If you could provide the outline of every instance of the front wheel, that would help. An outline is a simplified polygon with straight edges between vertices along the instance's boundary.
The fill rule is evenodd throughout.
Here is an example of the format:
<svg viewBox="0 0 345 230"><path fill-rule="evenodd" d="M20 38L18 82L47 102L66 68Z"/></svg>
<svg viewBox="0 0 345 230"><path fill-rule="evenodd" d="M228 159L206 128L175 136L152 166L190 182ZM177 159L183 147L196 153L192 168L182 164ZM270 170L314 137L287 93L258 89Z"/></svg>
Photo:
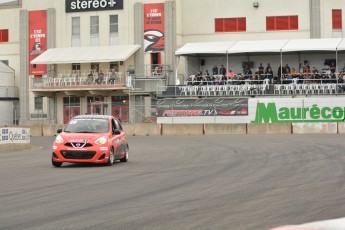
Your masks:
<svg viewBox="0 0 345 230"><path fill-rule="evenodd" d="M62 162L54 162L52 159L52 165L55 167L61 167L62 166Z"/></svg>
<svg viewBox="0 0 345 230"><path fill-rule="evenodd" d="M122 162L127 162L129 158L129 147L127 146L125 150L125 156L121 159L119 160Z"/></svg>
<svg viewBox="0 0 345 230"><path fill-rule="evenodd" d="M107 161L106 165L109 166L113 165L114 161L114 151L112 147L109 153L108 163Z"/></svg>

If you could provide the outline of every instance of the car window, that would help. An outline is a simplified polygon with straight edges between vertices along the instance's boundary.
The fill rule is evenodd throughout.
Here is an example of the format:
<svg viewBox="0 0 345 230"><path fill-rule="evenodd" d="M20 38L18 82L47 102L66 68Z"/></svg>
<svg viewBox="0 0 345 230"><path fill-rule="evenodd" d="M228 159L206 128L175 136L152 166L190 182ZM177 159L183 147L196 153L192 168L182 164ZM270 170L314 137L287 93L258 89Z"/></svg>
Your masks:
<svg viewBox="0 0 345 230"><path fill-rule="evenodd" d="M64 131L66 132L79 133L101 133L108 132L108 121L105 119L74 119L67 125Z"/></svg>
<svg viewBox="0 0 345 230"><path fill-rule="evenodd" d="M120 130L121 132L122 130L122 128L119 122L115 119L113 119L114 123L115 123L116 129Z"/></svg>

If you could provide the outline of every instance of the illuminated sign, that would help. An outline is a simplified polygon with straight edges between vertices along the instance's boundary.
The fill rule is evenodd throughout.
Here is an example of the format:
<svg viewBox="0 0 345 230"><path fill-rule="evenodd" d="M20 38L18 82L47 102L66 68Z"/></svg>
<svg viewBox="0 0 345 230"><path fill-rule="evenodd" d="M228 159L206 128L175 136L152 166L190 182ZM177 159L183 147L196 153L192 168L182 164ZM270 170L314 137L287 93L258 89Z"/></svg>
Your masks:
<svg viewBox="0 0 345 230"><path fill-rule="evenodd" d="M93 11L110 10L118 10L123 9L123 0L66 0L66 13L79 12Z"/></svg>

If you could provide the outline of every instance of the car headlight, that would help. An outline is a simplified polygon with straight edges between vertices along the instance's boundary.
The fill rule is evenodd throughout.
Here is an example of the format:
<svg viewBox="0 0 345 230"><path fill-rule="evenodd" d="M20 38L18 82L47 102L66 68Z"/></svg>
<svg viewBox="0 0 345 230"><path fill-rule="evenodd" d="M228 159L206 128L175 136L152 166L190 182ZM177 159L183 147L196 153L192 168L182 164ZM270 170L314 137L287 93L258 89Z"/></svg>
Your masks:
<svg viewBox="0 0 345 230"><path fill-rule="evenodd" d="M55 140L55 143L60 144L62 144L64 142L63 138L59 135L58 135Z"/></svg>
<svg viewBox="0 0 345 230"><path fill-rule="evenodd" d="M108 140L107 136L103 136L99 138L95 141L95 144L100 144L98 145L106 144Z"/></svg>

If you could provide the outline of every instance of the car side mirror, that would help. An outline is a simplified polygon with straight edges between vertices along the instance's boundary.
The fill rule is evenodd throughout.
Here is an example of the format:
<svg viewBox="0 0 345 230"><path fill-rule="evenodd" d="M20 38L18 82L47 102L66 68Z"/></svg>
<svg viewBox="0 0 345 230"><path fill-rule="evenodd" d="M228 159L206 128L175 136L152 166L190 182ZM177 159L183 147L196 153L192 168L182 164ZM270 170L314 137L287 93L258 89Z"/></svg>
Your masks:
<svg viewBox="0 0 345 230"><path fill-rule="evenodd" d="M118 135L122 133L121 132L119 129L115 129L113 132L114 135Z"/></svg>
<svg viewBox="0 0 345 230"><path fill-rule="evenodd" d="M62 131L62 129L57 129L57 133L61 133Z"/></svg>

